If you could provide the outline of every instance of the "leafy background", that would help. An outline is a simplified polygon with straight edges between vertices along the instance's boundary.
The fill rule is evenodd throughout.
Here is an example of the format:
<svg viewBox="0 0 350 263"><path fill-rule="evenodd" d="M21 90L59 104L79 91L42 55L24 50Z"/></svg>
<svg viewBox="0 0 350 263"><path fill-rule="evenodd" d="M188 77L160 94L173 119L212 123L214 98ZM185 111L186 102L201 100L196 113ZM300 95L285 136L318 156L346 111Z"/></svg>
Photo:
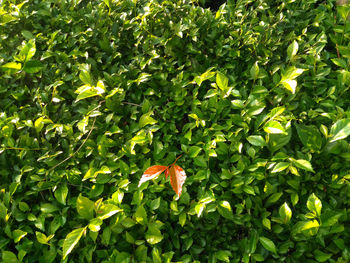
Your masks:
<svg viewBox="0 0 350 263"><path fill-rule="evenodd" d="M205 1L178 0L72 1L3 0L0 6L0 248L3 262L298 262L348 262L350 258L349 206L350 154L349 148L350 122L349 22L350 5L336 6L335 1L302 0L298 1L230 0L216 10L205 5ZM180 153L184 155L177 163L186 171L187 177L180 199L174 194L169 183L162 177L137 187L142 174L151 165L172 163Z"/></svg>

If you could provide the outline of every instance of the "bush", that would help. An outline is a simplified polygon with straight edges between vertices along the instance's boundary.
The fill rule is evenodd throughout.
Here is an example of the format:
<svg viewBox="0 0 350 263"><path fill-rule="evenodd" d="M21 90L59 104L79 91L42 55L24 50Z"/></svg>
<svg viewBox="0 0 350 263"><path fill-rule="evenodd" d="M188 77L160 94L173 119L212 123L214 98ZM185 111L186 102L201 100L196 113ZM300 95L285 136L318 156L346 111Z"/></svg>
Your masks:
<svg viewBox="0 0 350 263"><path fill-rule="evenodd" d="M350 6L336 7L332 1L301 0L297 1L278 1L251 0L229 1L214 12L189 0L169 1L153 0L55 1L5 1L0 5L0 181L0 241L1 257L4 262L313 262L349 262L350 232L346 227L348 222L350 153L349 149L350 121L349 25L346 21ZM177 163L188 174L179 198L163 176L137 186L144 171L152 165L170 165L182 153Z"/></svg>

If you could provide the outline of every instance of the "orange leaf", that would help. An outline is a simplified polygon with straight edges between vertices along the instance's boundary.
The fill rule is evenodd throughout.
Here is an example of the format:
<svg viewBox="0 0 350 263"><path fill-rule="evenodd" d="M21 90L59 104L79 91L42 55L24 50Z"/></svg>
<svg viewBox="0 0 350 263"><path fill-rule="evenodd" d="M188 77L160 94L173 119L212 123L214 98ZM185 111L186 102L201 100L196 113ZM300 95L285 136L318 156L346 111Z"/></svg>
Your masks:
<svg viewBox="0 0 350 263"><path fill-rule="evenodd" d="M169 170L170 178L170 182L171 184L173 189L176 193L180 197L182 191L182 187L186 179L186 174L184 170L180 167L177 165L172 165Z"/></svg>
<svg viewBox="0 0 350 263"><path fill-rule="evenodd" d="M166 169L165 172L165 178L167 179L169 175L169 169Z"/></svg>
<svg viewBox="0 0 350 263"><path fill-rule="evenodd" d="M152 166L147 169L146 170L142 176L141 178L138 186L140 187L142 183L146 182L147 181L155 178L159 175L165 170L167 169L167 166L155 165L156 166Z"/></svg>

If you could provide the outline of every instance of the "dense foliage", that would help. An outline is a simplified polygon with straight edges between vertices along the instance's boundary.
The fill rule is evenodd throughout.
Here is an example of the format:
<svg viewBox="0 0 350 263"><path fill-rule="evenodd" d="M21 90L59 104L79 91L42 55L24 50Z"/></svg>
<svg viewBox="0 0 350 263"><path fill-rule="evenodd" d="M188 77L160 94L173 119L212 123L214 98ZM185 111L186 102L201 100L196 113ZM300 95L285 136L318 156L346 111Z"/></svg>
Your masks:
<svg viewBox="0 0 350 263"><path fill-rule="evenodd" d="M350 24L346 21L350 11L349 6L336 6L335 1L299 0L229 0L217 10L202 8L199 2L187 0L95 0L91 1L73 0L3 0L0 6L0 249L3 262L259 262L350 262L349 206L350 202L350 90ZM141 176L150 166L171 164L182 154L177 163L187 174L180 198L174 193L168 179L162 176L139 185Z"/></svg>

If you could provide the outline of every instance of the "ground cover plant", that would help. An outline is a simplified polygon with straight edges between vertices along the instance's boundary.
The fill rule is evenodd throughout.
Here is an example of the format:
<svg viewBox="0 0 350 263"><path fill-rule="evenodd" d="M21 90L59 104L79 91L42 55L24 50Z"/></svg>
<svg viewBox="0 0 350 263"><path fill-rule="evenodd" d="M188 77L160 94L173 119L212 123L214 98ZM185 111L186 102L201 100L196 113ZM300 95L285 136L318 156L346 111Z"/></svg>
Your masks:
<svg viewBox="0 0 350 263"><path fill-rule="evenodd" d="M117 0L70 1L54 0L2 0L0 6L0 257L3 262L293 262L350 262L350 233L349 229L350 177L350 74L349 70L350 44L349 5L339 6L333 0L275 0L229 0L218 8L203 8L205 1Z"/></svg>

